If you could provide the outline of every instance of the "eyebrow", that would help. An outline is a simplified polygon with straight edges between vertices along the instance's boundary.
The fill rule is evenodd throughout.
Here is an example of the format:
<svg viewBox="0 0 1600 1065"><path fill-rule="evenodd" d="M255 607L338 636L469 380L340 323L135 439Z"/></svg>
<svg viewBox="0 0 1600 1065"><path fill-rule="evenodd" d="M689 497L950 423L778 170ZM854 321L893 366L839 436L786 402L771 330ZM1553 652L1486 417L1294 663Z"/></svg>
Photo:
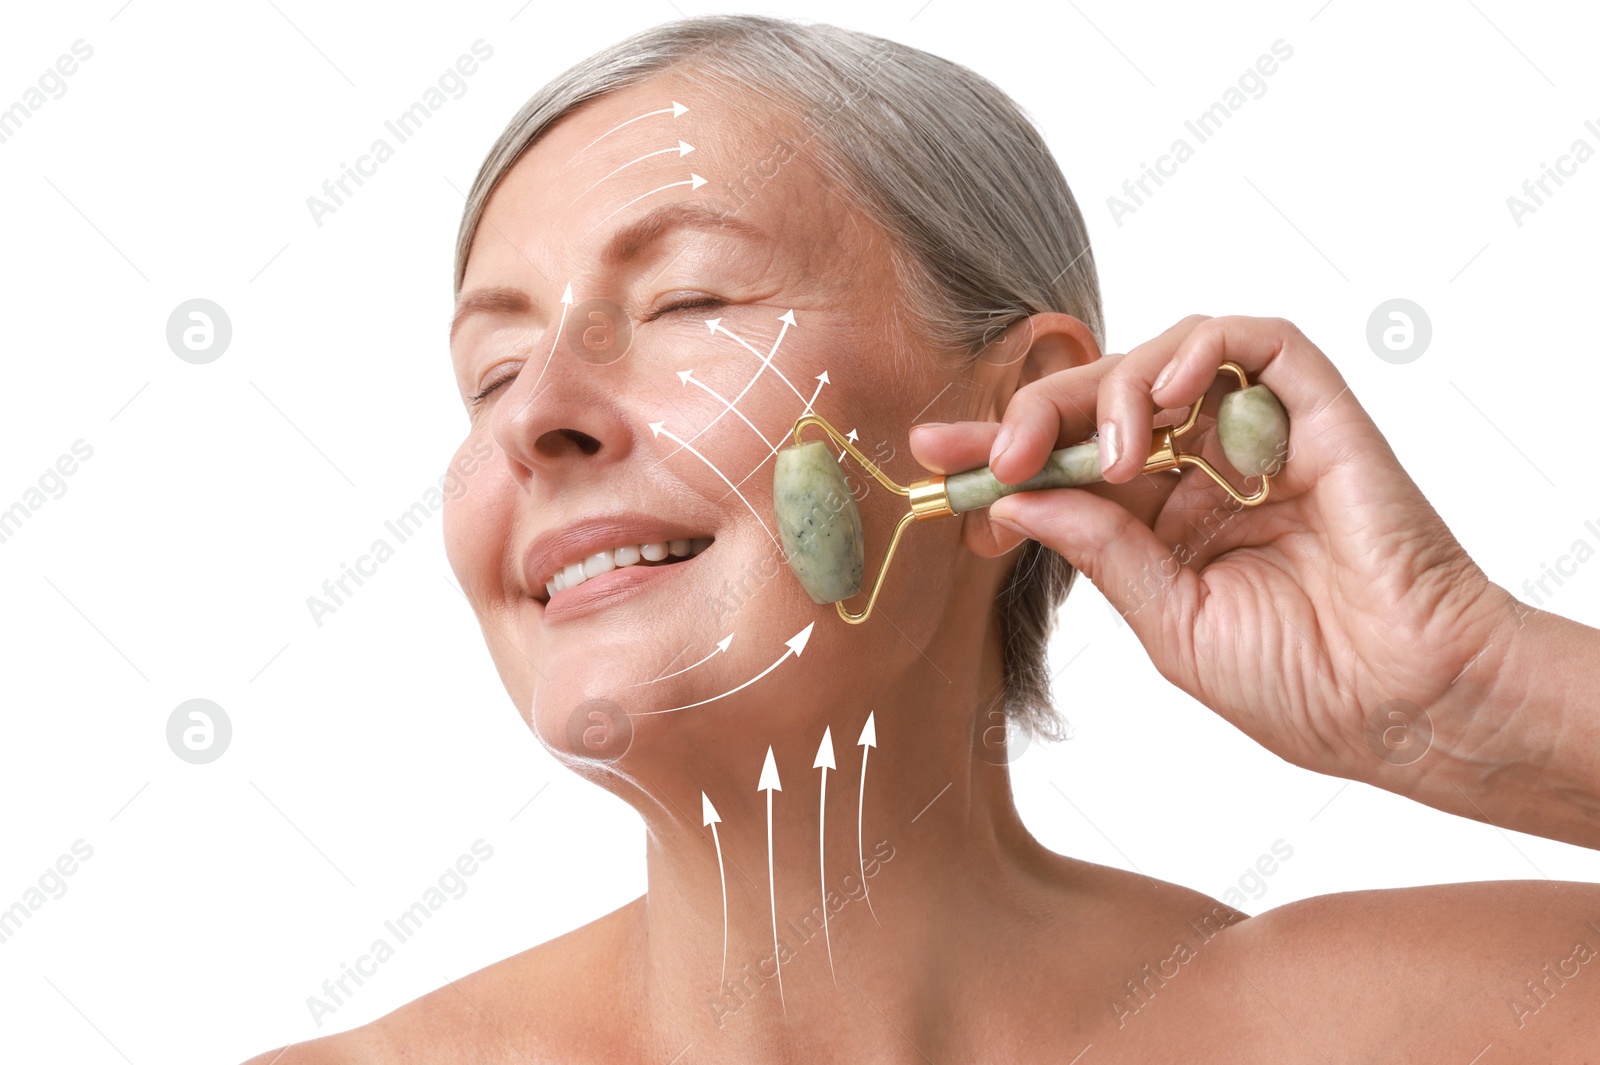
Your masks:
<svg viewBox="0 0 1600 1065"><path fill-rule="evenodd" d="M700 200L677 200L655 208L641 217L623 225L608 239L599 258L607 268L621 266L636 259L669 232L682 228L727 231L746 238L767 239L767 233L737 215L734 211ZM451 340L466 320L480 314L528 315L534 311L534 302L526 292L518 288L500 286L469 291L458 299L450 327Z"/></svg>

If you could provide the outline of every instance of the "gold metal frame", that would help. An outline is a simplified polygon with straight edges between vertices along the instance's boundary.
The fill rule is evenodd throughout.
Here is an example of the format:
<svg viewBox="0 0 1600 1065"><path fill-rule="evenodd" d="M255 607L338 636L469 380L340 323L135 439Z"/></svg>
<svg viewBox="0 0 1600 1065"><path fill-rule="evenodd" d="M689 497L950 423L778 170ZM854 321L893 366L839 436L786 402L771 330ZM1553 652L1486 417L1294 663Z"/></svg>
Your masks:
<svg viewBox="0 0 1600 1065"><path fill-rule="evenodd" d="M899 519L863 610L851 614L840 601L835 603L838 614L848 624L862 624L871 614L903 533L911 522L953 516L943 475L919 480L904 486L894 481L821 415L810 413L797 420L793 433L796 445L803 443L803 431L810 426L818 426L844 451L850 455L879 483L892 492L908 498L911 509ZM1268 499L1270 477L1262 473L1258 490L1249 496L1243 495L1201 455L1180 451L1177 441L1195 426L1206 395L1202 394L1191 406L1185 419L1179 426L1158 426L1153 429L1150 448L1142 472L1159 472L1187 465L1198 468L1224 489L1233 499L1245 506L1256 506ZM1250 386L1243 368L1231 361L1223 361L1217 372L1233 372L1243 389Z"/></svg>

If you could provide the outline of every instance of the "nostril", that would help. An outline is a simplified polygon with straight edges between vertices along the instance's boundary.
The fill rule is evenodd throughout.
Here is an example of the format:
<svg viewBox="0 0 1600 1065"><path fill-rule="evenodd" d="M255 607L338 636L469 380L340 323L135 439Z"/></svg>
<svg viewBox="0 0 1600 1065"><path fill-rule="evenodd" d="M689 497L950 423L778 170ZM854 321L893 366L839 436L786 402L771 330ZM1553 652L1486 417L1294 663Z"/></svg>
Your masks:
<svg viewBox="0 0 1600 1065"><path fill-rule="evenodd" d="M563 428L545 433L540 440L541 450L553 455L565 450L569 444L576 447L584 456L592 456L601 448L601 441L581 431L570 428Z"/></svg>

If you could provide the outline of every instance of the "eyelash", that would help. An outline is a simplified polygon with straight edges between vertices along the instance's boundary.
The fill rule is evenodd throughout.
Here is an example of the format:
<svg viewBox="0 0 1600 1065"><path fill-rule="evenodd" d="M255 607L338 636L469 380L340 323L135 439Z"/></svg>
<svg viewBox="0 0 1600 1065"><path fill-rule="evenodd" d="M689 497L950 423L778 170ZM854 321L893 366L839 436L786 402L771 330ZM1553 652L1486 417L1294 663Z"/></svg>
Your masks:
<svg viewBox="0 0 1600 1065"><path fill-rule="evenodd" d="M670 304L651 313L642 320L647 321L653 321L657 318L667 313L684 310L717 305L723 302L716 297L706 296L699 296L673 304Z"/></svg>
<svg viewBox="0 0 1600 1065"><path fill-rule="evenodd" d="M668 313L685 310L718 305L723 301L715 297L699 296L660 308L652 312L643 319L648 323ZM492 393L504 385L510 383L518 375L514 373L503 376L474 395L467 398L471 407L476 408Z"/></svg>
<svg viewBox="0 0 1600 1065"><path fill-rule="evenodd" d="M472 408L478 407L490 394L504 385L515 379L517 373L505 374L478 393L468 398L468 402Z"/></svg>

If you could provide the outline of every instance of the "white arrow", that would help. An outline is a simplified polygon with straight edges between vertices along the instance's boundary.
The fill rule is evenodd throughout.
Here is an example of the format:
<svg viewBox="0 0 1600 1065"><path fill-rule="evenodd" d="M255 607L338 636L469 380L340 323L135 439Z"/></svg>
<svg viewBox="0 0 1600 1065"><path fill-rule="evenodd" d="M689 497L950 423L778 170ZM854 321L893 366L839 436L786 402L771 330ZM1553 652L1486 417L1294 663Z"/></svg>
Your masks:
<svg viewBox="0 0 1600 1065"><path fill-rule="evenodd" d="M721 881L724 933L722 977L719 981L719 989L725 981L728 944L728 913L727 909L725 869L716 824L722 820L706 794L702 791L703 825L711 828L719 866L719 877Z"/></svg>
<svg viewBox="0 0 1600 1065"><path fill-rule="evenodd" d="M786 641L787 650L773 663L754 677L728 691L701 701L665 710L641 712L632 716L647 716L677 711L696 707L728 697L760 680L784 662L791 654L798 657L802 654L812 633L815 623L811 622L793 637Z"/></svg>
<svg viewBox="0 0 1600 1065"><path fill-rule="evenodd" d="M653 434L657 437L664 435L698 458L711 469L745 504L751 511L775 545L782 547L759 513L730 480L712 462L686 441L665 429L663 422L648 423Z"/></svg>
<svg viewBox="0 0 1600 1065"><path fill-rule="evenodd" d="M846 434L846 438L853 444L858 440L857 430L853 428ZM846 453L842 448L837 460L841 464Z"/></svg>
<svg viewBox="0 0 1600 1065"><path fill-rule="evenodd" d="M825 727L825 731L815 759L813 768L821 769L819 809L819 872L821 887L821 896L825 935L831 972L835 972L831 948L831 933L829 929L825 864L825 826L827 770L836 768L831 727Z"/></svg>
<svg viewBox="0 0 1600 1065"><path fill-rule="evenodd" d="M763 359L762 365L729 404L729 408L735 406L751 389L770 363L770 354L767 359ZM726 408L704 426L692 435L690 440L693 441L706 432L719 421L727 412ZM793 310L786 312L779 320L785 322L785 330L788 325L793 323ZM779 448L768 444L771 449L768 457L776 452ZM744 480L748 479L749 474L742 478L740 484L742 485ZM813 403L817 394L813 393L812 401ZM775 342L773 352L775 354L777 345ZM779 336L780 341L783 334L781 329ZM657 464L665 459L657 460ZM825 372L822 379L826 380ZM810 409L809 402L806 410ZM712 333L716 332L713 328ZM756 468L760 468L759 464ZM720 322L720 319L715 320Z"/></svg>
<svg viewBox="0 0 1600 1065"><path fill-rule="evenodd" d="M768 354L768 360L774 357L788 329L796 325L792 308L780 316L779 320L783 325Z"/></svg>
<svg viewBox="0 0 1600 1065"><path fill-rule="evenodd" d="M659 155L677 152L680 158L694 150L693 146L679 139L677 147L671 147L648 153L630 161L617 168L597 181L586 189L574 201L591 191L601 183L628 168L646 159Z"/></svg>
<svg viewBox="0 0 1600 1065"><path fill-rule="evenodd" d="M786 1018L786 1004L783 993L776 919L775 886L773 867L773 792L782 790L771 746L769 745L758 785L758 791L766 791L766 803L769 887L769 900L771 904L775 970L780 993L780 999Z"/></svg>
<svg viewBox="0 0 1600 1065"><path fill-rule="evenodd" d="M863 826L865 782L869 750L876 746L875 719L875 712L870 712L857 743L863 747L860 792L858 799L858 856L862 878L863 896L875 921L880 924L872 907L867 887L867 879L864 868L864 855Z"/></svg>
<svg viewBox="0 0 1600 1065"><path fill-rule="evenodd" d="M674 100L670 107L647 112L628 120L609 130L580 150L573 158L581 154L604 138L633 123L649 117L671 113L675 120L690 109Z"/></svg>
<svg viewBox="0 0 1600 1065"><path fill-rule="evenodd" d="M731 411L737 416L771 448L772 443L744 414L735 407L733 402L726 399L713 389L697 379L692 377L692 370L684 370L677 373L682 383L686 385L692 384L706 392L724 404L725 408L724 413Z"/></svg>
<svg viewBox="0 0 1600 1065"><path fill-rule="evenodd" d="M735 634L731 633L715 644L715 649L696 662L677 671L645 681L625 686L630 687L640 686L651 684L683 674L704 663L719 653L726 652Z"/></svg>
<svg viewBox="0 0 1600 1065"><path fill-rule="evenodd" d="M721 332L727 335L763 362L763 369L769 369L783 381L802 402L807 402L804 396L782 372L772 364L772 354L764 355L740 337L720 325L721 318L707 319L707 326L713 334ZM792 322L792 312L787 312L788 317ZM783 327L787 329L788 323Z"/></svg>
<svg viewBox="0 0 1600 1065"><path fill-rule="evenodd" d="M570 281L566 286L561 299L562 309L557 331L552 342L552 346L545 363L536 379L527 399L523 405L523 409L538 395L538 386L552 359L560 338L564 325L565 318L571 306L574 301Z"/></svg>
<svg viewBox="0 0 1600 1065"><path fill-rule="evenodd" d="M779 439L778 444L770 446L768 454L739 481L740 486L763 467L776 453L784 447L789 438L785 435ZM801 416L811 411L816 400L824 386L831 383L827 371L822 371L817 377L818 384L806 406Z"/></svg>
<svg viewBox="0 0 1600 1065"><path fill-rule="evenodd" d="M647 197L674 187L686 185L690 186L692 192L708 182L707 180L692 172L689 179L668 183L635 197L613 211L587 230L586 234L592 231L611 217L635 203Z"/></svg>

